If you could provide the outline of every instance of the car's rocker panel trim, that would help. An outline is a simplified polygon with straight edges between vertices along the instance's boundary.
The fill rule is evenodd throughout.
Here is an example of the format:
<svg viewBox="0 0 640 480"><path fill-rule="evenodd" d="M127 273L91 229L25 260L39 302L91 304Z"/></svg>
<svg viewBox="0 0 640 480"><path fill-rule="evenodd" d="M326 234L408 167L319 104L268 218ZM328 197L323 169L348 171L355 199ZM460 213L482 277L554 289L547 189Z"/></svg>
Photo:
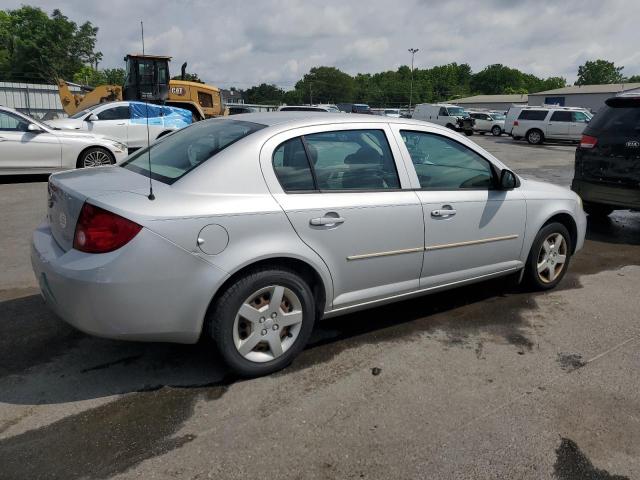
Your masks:
<svg viewBox="0 0 640 480"><path fill-rule="evenodd" d="M460 242L422 247L411 248L374 253L353 255L346 257L346 261L351 261L388 256L412 253L423 251L428 251L467 246L482 244L501 241L516 239L520 236L516 234L503 236Z"/></svg>

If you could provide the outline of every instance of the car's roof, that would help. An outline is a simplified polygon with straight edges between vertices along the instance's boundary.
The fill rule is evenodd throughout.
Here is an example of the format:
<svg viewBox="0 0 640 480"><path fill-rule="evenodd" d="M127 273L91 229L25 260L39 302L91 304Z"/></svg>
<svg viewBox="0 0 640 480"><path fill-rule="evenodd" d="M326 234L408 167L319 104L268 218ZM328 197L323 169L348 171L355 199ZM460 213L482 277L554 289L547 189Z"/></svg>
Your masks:
<svg viewBox="0 0 640 480"><path fill-rule="evenodd" d="M425 125L425 122L418 120L388 117L384 117L378 115L333 113L327 112L320 113L311 111L300 111L296 112L281 111L277 112L262 112L241 114L230 117L224 117L233 120L240 120L264 125L269 127L274 126L287 126L296 127L310 125L317 125L343 123L392 123Z"/></svg>

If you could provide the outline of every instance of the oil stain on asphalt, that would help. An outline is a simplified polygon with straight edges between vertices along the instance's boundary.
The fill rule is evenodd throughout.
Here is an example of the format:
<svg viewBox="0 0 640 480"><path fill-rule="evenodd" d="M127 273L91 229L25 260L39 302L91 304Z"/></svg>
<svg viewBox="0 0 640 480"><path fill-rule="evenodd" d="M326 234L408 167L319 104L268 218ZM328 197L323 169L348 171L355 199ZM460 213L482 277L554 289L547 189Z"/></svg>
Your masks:
<svg viewBox="0 0 640 480"><path fill-rule="evenodd" d="M597 469L580 449L575 442L567 438L562 438L559 446L556 450L556 461L554 465L554 476L560 480L629 480L629 478L621 475L613 475L602 469Z"/></svg>
<svg viewBox="0 0 640 480"><path fill-rule="evenodd" d="M146 459L154 457L180 447L193 440L195 435L174 435L192 414L195 403L200 399L211 401L221 397L233 380L228 380L213 386L198 386L193 388L151 387L147 391L128 394L112 402L65 418L50 425L23 433L0 441L0 479L13 480L42 478L55 479L106 478L126 470Z"/></svg>

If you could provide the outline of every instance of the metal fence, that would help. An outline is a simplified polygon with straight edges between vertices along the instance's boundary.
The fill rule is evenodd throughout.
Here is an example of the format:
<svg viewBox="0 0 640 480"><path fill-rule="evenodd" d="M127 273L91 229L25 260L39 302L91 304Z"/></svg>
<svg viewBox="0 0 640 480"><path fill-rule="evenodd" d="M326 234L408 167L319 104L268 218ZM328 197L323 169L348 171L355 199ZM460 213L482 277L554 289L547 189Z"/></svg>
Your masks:
<svg viewBox="0 0 640 480"><path fill-rule="evenodd" d="M64 111L59 96L57 85L7 82L0 82L0 105L6 106L20 111L38 119L49 119L67 116ZM79 88L70 88L73 93L80 93Z"/></svg>

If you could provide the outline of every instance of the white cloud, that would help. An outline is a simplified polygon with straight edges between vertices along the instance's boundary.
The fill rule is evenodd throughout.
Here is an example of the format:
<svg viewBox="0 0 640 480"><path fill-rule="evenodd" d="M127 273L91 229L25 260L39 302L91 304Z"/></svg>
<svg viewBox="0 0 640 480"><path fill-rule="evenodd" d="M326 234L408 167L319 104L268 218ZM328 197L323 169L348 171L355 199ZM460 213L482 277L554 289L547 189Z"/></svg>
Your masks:
<svg viewBox="0 0 640 480"><path fill-rule="evenodd" d="M640 58L636 46L636 19L640 14L640 2L613 0L556 1L552 0L458 0L446 2L431 0L404 0L391 3L387 0L326 0L319 2L296 0L246 0L239 2L216 0L185 0L178 2L146 0L111 0L107 3L82 0L28 0L50 12L56 7L76 22L90 21L99 27L98 48L104 53L103 67L122 66L125 53L140 51L139 21L144 20L147 52L173 56L172 73L177 73L183 61L188 61L189 69L205 80L223 86L247 87L264 82L274 82L288 89L314 65L336 66L350 73L385 71L410 62L409 47L421 49L416 56L416 66L423 68L450 62L469 63L475 72L492 63L500 63L541 76L561 75L573 82L578 66L587 59L604 58L625 66L625 75L640 74ZM26 0L3 0L3 8L17 8Z"/></svg>

